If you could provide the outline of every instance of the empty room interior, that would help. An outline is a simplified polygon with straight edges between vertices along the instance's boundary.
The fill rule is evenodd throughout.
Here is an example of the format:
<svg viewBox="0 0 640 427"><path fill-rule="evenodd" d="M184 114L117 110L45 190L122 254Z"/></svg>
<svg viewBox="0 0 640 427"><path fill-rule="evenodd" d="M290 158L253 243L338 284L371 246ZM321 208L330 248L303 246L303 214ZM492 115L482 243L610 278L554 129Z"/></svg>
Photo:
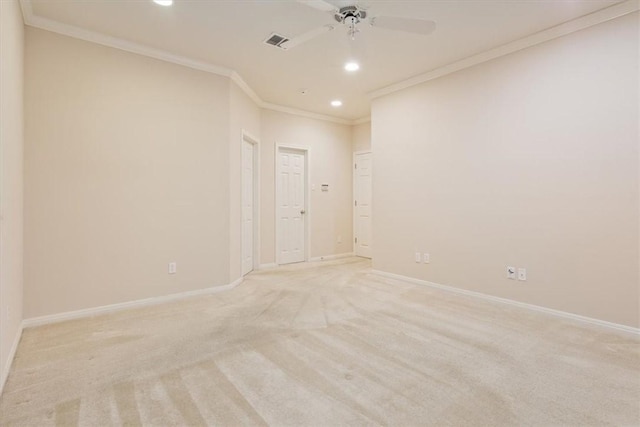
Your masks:
<svg viewBox="0 0 640 427"><path fill-rule="evenodd" d="M397 0L137 0L0 0L0 426L206 425L336 426L341 425L640 425L640 0Z"/></svg>

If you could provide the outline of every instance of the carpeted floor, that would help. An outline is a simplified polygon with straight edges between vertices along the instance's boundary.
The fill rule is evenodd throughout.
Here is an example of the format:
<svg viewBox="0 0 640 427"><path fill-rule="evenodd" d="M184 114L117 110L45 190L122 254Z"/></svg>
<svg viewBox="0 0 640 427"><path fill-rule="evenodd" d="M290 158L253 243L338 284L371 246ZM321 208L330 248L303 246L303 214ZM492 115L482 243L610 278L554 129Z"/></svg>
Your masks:
<svg viewBox="0 0 640 427"><path fill-rule="evenodd" d="M352 425L640 425L640 338L497 303L493 303L371 275L369 261L355 258L346 260L298 265L250 274L238 288L224 293L25 330L0 405L0 425L224 425L325 426Z"/></svg>

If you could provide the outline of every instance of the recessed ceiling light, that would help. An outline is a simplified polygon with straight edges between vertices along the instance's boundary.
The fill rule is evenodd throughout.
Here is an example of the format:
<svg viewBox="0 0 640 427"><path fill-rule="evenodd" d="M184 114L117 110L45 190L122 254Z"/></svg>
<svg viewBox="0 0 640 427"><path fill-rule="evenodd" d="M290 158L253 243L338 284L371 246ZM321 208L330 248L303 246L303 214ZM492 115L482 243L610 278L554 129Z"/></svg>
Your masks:
<svg viewBox="0 0 640 427"><path fill-rule="evenodd" d="M338 107L342 106L342 101L338 100L334 100L330 102L333 107Z"/></svg>
<svg viewBox="0 0 640 427"><path fill-rule="evenodd" d="M153 0L156 4L164 6L170 6L173 4L173 0Z"/></svg>
<svg viewBox="0 0 640 427"><path fill-rule="evenodd" d="M350 61L345 64L344 68L346 71L353 72L357 71L360 67L358 63L354 61Z"/></svg>

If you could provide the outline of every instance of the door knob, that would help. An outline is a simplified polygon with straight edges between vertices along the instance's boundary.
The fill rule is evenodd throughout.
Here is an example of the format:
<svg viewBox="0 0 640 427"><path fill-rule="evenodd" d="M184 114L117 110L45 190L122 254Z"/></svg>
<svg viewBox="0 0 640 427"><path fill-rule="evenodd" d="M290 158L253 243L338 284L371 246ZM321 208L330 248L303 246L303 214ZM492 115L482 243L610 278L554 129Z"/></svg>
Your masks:
<svg viewBox="0 0 640 427"><path fill-rule="evenodd" d="M304 209L300 211L301 214L305 214L306 212Z"/></svg>

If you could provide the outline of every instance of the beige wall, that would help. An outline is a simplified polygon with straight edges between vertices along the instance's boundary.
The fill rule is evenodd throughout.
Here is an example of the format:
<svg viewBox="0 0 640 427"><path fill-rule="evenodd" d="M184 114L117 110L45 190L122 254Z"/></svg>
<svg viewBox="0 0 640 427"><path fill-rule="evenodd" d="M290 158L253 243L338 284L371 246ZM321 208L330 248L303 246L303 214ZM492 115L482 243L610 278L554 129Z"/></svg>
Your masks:
<svg viewBox="0 0 640 427"><path fill-rule="evenodd" d="M231 86L230 95L230 181L230 201L229 205L230 211L230 244L229 248L230 264L230 280L234 281L242 276L241 254L242 250L242 225L241 221L242 213L241 205L242 201L242 137L243 131L248 133L251 137L259 140L260 132L260 122L261 110L234 82L230 82Z"/></svg>
<svg viewBox="0 0 640 427"><path fill-rule="evenodd" d="M40 30L28 28L26 41L25 240L25 318L33 317L222 285L229 282L229 114L230 84L229 79ZM169 261L177 262L177 275L167 275Z"/></svg>
<svg viewBox="0 0 640 427"><path fill-rule="evenodd" d="M352 148L353 152L367 151L371 151L371 122L367 122L352 126L351 141L352 139Z"/></svg>
<svg viewBox="0 0 640 427"><path fill-rule="evenodd" d="M275 262L275 150L276 144L309 148L310 166L309 175L311 184L315 185L315 190L311 191L309 212L311 236L310 258L352 252L352 170L351 130L349 126L263 109L261 123L261 262L266 264ZM328 183L331 189L327 192L321 192L320 187L321 183ZM342 239L342 243L337 243L339 235Z"/></svg>
<svg viewBox="0 0 640 427"><path fill-rule="evenodd" d="M40 30L28 28L26 66L26 225L25 316L29 318L228 284L241 276L241 143L243 130L260 140L261 176L262 263L274 262L274 142L311 148L311 178L318 188L311 196L311 257L351 252L351 130L348 126L261 110L232 80ZM168 262L177 261L178 274L167 275ZM319 184L329 182L332 191L320 194Z"/></svg>
<svg viewBox="0 0 640 427"><path fill-rule="evenodd" d="M16 0L0 1L0 195L0 393L10 365L10 352L20 331L22 318L23 284L23 95L23 75L24 29L19 5Z"/></svg>
<svg viewBox="0 0 640 427"><path fill-rule="evenodd" d="M639 203L638 14L636 13L374 100L372 110L374 166L374 268L382 270L635 327L640 326L639 299ZM505 266L527 267L527 282L506 280ZM415 264L413 251L430 252L431 264Z"/></svg>

